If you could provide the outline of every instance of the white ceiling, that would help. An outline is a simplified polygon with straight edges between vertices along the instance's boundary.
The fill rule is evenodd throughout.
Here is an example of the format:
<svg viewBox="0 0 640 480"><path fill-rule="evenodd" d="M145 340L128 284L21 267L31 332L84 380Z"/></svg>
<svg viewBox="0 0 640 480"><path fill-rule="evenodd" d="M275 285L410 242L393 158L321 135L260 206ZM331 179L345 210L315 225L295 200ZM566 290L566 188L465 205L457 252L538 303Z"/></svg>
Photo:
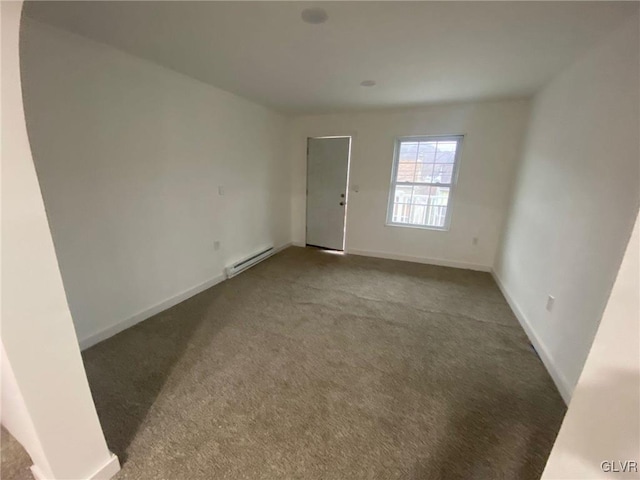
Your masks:
<svg viewBox="0 0 640 480"><path fill-rule="evenodd" d="M527 96L532 94L564 67L628 17L638 14L638 2L330 2L309 4L304 2L71 2L30 2L25 8L28 16L114 46L221 88L285 112L316 112ZM320 6L328 12L328 21L318 26L301 22L301 11L308 6ZM360 81L374 79L378 86L361 88Z"/></svg>

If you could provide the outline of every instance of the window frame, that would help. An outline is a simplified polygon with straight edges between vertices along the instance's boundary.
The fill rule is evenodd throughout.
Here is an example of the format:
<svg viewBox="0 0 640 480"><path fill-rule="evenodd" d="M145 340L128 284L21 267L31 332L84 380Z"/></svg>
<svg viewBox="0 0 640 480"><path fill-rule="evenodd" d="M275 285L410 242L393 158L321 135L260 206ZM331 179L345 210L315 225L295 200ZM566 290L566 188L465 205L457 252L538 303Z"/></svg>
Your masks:
<svg viewBox="0 0 640 480"><path fill-rule="evenodd" d="M450 231L453 201L457 184L460 161L464 137L463 133L453 135L426 135L406 136L396 137L394 144L394 152L392 166L391 179L388 200L385 226L412 228L441 231ZM452 172L451 183L438 183L432 182L428 183L418 182L397 182L397 172L399 165L399 156L401 143L411 141L427 141L431 142L436 141L454 141L457 143ZM393 211L395 196L395 191L397 185L402 186L410 186L421 185L435 187L440 186L449 188L449 194L445 217L444 226L440 227L427 225L420 225L405 223L393 222Z"/></svg>

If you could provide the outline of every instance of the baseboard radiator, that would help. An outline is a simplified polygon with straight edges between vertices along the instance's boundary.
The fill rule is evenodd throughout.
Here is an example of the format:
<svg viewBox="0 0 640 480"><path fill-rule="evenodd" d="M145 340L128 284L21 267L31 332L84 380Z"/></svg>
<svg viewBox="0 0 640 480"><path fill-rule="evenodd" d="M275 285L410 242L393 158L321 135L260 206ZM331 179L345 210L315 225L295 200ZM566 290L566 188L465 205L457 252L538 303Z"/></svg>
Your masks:
<svg viewBox="0 0 640 480"><path fill-rule="evenodd" d="M267 258L275 253L274 246L269 247L251 255L241 260L226 268L226 272L227 278L231 278L248 269Z"/></svg>

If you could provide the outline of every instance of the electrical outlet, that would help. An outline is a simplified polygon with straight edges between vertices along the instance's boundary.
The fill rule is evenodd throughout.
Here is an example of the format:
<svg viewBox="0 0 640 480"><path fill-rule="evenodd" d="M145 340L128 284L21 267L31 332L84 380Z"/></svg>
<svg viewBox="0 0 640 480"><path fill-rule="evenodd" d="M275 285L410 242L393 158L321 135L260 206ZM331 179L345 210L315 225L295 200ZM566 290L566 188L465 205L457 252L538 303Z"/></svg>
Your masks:
<svg viewBox="0 0 640 480"><path fill-rule="evenodd" d="M555 301L555 297L551 295L548 295L547 301L546 304L546 310L550 312L553 310L554 305Z"/></svg>
<svg viewBox="0 0 640 480"><path fill-rule="evenodd" d="M219 250L220 246L220 241L214 241L214 250Z"/></svg>
<svg viewBox="0 0 640 480"><path fill-rule="evenodd" d="M222 186L218 186L218 192L219 196L224 196L225 192L224 194L224 187Z"/></svg>
<svg viewBox="0 0 640 480"><path fill-rule="evenodd" d="M472 243L474 246L478 245L478 237L473 237L472 242Z"/></svg>

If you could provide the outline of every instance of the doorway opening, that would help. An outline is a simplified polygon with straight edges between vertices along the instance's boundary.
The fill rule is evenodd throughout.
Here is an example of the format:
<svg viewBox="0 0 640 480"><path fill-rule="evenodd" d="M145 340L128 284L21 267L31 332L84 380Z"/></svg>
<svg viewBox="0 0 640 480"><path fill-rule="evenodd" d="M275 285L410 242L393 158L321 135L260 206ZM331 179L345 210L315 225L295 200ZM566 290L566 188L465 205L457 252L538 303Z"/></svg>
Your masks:
<svg viewBox="0 0 640 480"><path fill-rule="evenodd" d="M352 136L347 136L307 137L306 240L306 245L344 253L346 242L347 209L349 201L349 194L348 190Z"/></svg>

